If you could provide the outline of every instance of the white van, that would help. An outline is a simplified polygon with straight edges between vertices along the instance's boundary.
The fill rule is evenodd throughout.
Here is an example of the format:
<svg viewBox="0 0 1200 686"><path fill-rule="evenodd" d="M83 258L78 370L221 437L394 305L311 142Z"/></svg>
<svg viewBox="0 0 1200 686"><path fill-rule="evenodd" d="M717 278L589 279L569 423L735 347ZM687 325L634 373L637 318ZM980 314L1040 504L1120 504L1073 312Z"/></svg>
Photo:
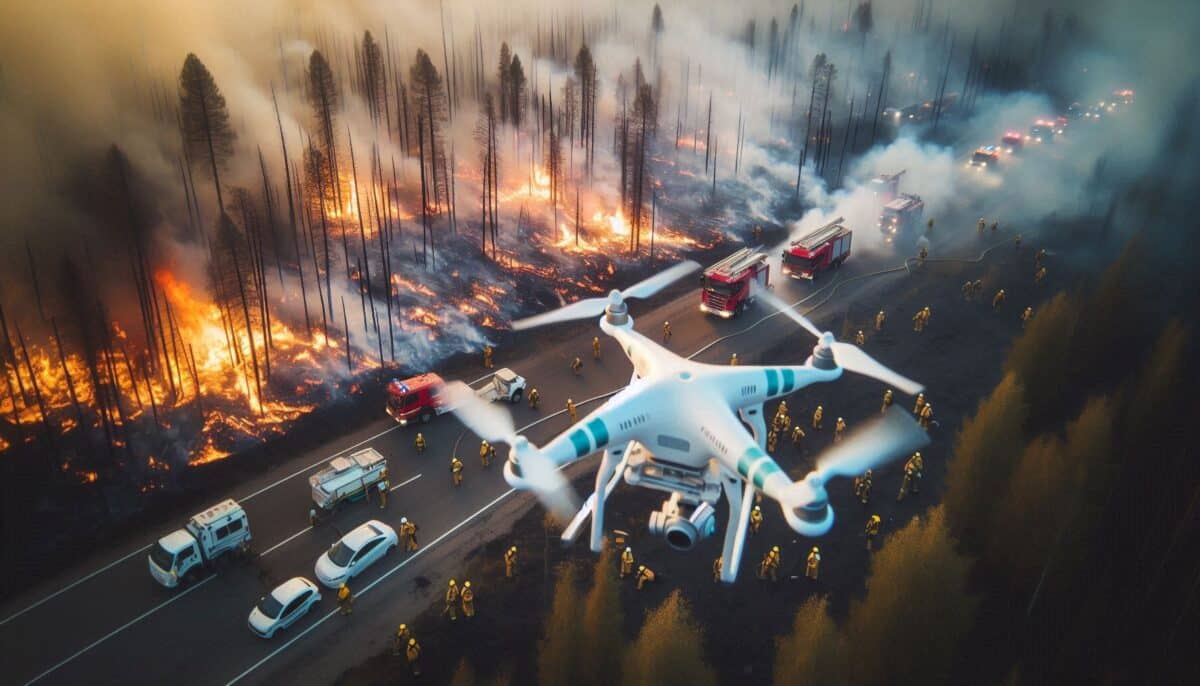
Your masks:
<svg viewBox="0 0 1200 686"><path fill-rule="evenodd" d="M346 456L334 458L325 468L310 476L309 480L314 503L326 511L332 511L341 501L358 497L383 478L387 463L385 457L373 448L364 448Z"/></svg>
<svg viewBox="0 0 1200 686"><path fill-rule="evenodd" d="M194 568L208 563L223 554L232 550L245 550L251 537L247 516L243 508L234 500L228 499L190 518L185 527L160 538L152 548L148 558L150 572L154 579L167 588L176 588L184 576Z"/></svg>

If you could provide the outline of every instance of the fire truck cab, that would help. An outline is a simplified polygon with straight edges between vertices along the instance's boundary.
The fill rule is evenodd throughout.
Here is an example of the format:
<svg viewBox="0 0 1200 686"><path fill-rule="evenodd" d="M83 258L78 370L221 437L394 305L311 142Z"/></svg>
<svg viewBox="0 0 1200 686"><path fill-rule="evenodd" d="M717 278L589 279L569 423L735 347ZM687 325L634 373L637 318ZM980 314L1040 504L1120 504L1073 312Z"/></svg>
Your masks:
<svg viewBox="0 0 1200 686"><path fill-rule="evenodd" d="M1011 154L1020 151L1023 146L1024 138L1018 131L1008 131L1001 137L1001 144L1006 153Z"/></svg>
<svg viewBox="0 0 1200 686"><path fill-rule="evenodd" d="M387 386L387 413L402 426L419 422L426 423L438 415L448 412L450 408L446 406L441 392L444 387L444 382L440 376L434 373L428 373L403 380L393 379Z"/></svg>
<svg viewBox="0 0 1200 686"><path fill-rule="evenodd" d="M885 241L889 243L896 243L903 237L919 232L925 206L920 196L913 194L903 193L899 197L884 205L878 221L878 227Z"/></svg>
<svg viewBox="0 0 1200 686"><path fill-rule="evenodd" d="M814 230L792 242L782 255L782 272L796 278L815 280L818 273L826 269L839 267L848 257L851 249L852 231L843 225L844 218L839 217L828 224Z"/></svg>
<svg viewBox="0 0 1200 686"><path fill-rule="evenodd" d="M990 167L995 168L999 162L999 152L996 146L992 145L988 145L977 148L967 165L977 170L985 170Z"/></svg>
<svg viewBox="0 0 1200 686"><path fill-rule="evenodd" d="M167 588L176 588L185 577L195 569L208 565L219 556L234 550L245 551L251 538L247 515L242 507L234 500L228 499L190 518L184 528L175 531L159 539L151 548L148 558L149 571L156 581Z"/></svg>
<svg viewBox="0 0 1200 686"><path fill-rule="evenodd" d="M740 313L754 302L754 287L767 287L769 280L769 267L766 254L747 247L740 249L706 269L702 276L701 300L699 308L702 312L725 318L730 318Z"/></svg>
<svg viewBox="0 0 1200 686"><path fill-rule="evenodd" d="M900 178L907 170L902 170L894 174L879 174L872 178L869 184L875 199L882 205L890 202L898 196L898 192Z"/></svg>

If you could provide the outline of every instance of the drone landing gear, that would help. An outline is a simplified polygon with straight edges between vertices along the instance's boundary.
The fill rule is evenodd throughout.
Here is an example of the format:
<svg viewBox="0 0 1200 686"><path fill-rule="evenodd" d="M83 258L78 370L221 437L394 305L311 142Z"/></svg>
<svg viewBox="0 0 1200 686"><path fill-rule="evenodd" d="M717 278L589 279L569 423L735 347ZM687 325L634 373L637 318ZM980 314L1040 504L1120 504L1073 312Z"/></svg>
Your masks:
<svg viewBox="0 0 1200 686"><path fill-rule="evenodd" d="M587 499L560 537L564 545L569 545L577 539L588 516L592 514L592 525L589 546L592 551L597 553L601 552L604 524L604 511L607 498L615 488L626 463L626 448L607 449L603 455L600 467L597 471L594 491Z"/></svg>

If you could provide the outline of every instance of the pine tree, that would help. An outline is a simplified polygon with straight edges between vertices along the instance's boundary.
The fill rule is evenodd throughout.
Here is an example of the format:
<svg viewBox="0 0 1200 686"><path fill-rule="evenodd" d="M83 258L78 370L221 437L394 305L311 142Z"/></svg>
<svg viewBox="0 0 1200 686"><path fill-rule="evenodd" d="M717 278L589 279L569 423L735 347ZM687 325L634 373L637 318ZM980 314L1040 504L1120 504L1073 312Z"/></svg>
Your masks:
<svg viewBox="0 0 1200 686"><path fill-rule="evenodd" d="M580 97L580 143L586 150L588 170L590 174L594 136L595 107L596 99L596 68L589 48L586 43L581 46L574 63L575 76L579 83Z"/></svg>
<svg viewBox="0 0 1200 686"><path fill-rule="evenodd" d="M1034 425L1030 429L1035 432L1046 430L1058 424L1063 408L1075 395L1075 390L1070 382L1075 333L1077 327L1079 306L1077 299L1060 292L1041 306L1026 326L1025 330L1014 342L1005 361L1004 371L1015 375L1025 389Z"/></svg>
<svg viewBox="0 0 1200 686"><path fill-rule="evenodd" d="M965 421L955 443L954 455L948 463L944 504L951 530L967 550L975 552L981 550L990 535L991 515L1001 497L1006 491L1010 476L1024 446L1023 432L1028 412L1022 384L1012 373L1006 375L988 397L981 401L974 416Z"/></svg>
<svg viewBox="0 0 1200 686"><path fill-rule="evenodd" d="M970 561L958 553L948 528L944 509L938 505L920 519L915 519L887 539L881 549L873 555L864 599L853 602L845 624L846 643L854 648L846 667L849 683L864 684L892 683L921 684L949 683L949 673L957 654L957 648L969 630L977 602L966 590Z"/></svg>
<svg viewBox="0 0 1200 686"><path fill-rule="evenodd" d="M791 633L776 640L776 653L773 686L804 686L808 684L835 684L843 681L845 672L841 662L841 639L836 626L828 613L828 599L823 596L810 596L797 611Z"/></svg>
<svg viewBox="0 0 1200 686"><path fill-rule="evenodd" d="M220 170L232 155L236 134L231 127L226 102L210 72L195 54L188 53L179 78L180 115L183 137L189 161L206 160L213 179L218 201L219 210L223 213L225 209L220 179Z"/></svg>
<svg viewBox="0 0 1200 686"><path fill-rule="evenodd" d="M574 568L566 561L555 570L557 579L551 608L544 624L544 636L538 646L538 686L572 686L578 677L577 668L581 647L579 596Z"/></svg>
<svg viewBox="0 0 1200 686"><path fill-rule="evenodd" d="M519 56L513 55L509 71L509 109L510 121L515 128L519 129L523 122L526 105L526 88L527 80Z"/></svg>
<svg viewBox="0 0 1200 686"><path fill-rule="evenodd" d="M314 50L310 57L307 75L307 97L313 109L321 144L320 149L327 167L325 182L330 193L335 207L342 210L342 199L340 175L338 165L335 129L335 118L340 105L340 97L334 79L334 74L327 60L319 50Z"/></svg>
<svg viewBox="0 0 1200 686"><path fill-rule="evenodd" d="M369 31L365 31L362 43L362 55L363 97L367 104L369 113L373 121L377 123L383 118L386 127L387 87L387 82L382 50Z"/></svg>
<svg viewBox="0 0 1200 686"><path fill-rule="evenodd" d="M620 683L621 667L621 657L624 653L624 643L622 635L623 618L615 548L606 544L594 565L593 584L584 600L582 621L583 647L580 659L579 679L582 686L609 686Z"/></svg>
<svg viewBox="0 0 1200 686"><path fill-rule="evenodd" d="M622 683L631 686L654 684L658 686L716 686L716 675L705 659L704 636L681 592L676 588L659 607L648 613L638 637L630 646L625 656Z"/></svg>
<svg viewBox="0 0 1200 686"><path fill-rule="evenodd" d="M421 121L424 125L425 161L429 166L429 186L435 208L441 208L444 200L448 205L449 197L448 166L446 162L443 135L443 123L447 116L447 101L442 77L424 50L418 48L415 61L410 70L410 81Z"/></svg>
<svg viewBox="0 0 1200 686"><path fill-rule="evenodd" d="M477 682L475 674L473 670L465 657L460 660L450 681L450 686L476 686Z"/></svg>
<svg viewBox="0 0 1200 686"><path fill-rule="evenodd" d="M511 73L512 54L508 45L505 41L500 47L498 72L499 82L499 108L501 121L508 123L510 119Z"/></svg>

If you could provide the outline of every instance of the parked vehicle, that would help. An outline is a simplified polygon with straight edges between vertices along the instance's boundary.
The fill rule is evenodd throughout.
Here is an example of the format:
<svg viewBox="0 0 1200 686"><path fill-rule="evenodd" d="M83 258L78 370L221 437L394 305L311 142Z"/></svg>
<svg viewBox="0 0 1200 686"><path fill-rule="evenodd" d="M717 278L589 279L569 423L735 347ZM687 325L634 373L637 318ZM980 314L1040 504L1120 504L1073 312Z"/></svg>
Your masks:
<svg viewBox="0 0 1200 686"><path fill-rule="evenodd" d="M362 497L366 491L382 479L387 466L386 458L376 450L368 447L334 459L324 468L309 477L312 497L315 504L325 510L330 511L343 501Z"/></svg>
<svg viewBox="0 0 1200 686"><path fill-rule="evenodd" d="M1018 131L1008 131L1002 136L1001 145L1006 153L1011 154L1018 152L1022 149L1024 142L1024 138Z"/></svg>
<svg viewBox="0 0 1200 686"><path fill-rule="evenodd" d="M995 169L999 164L999 152L996 146L992 145L988 145L977 148L972 157L968 162L968 166L973 168L978 171L990 168Z"/></svg>
<svg viewBox="0 0 1200 686"><path fill-rule="evenodd" d="M878 226L886 243L898 243L908 236L915 236L920 233L925 204L919 195L904 193L885 205L881 211Z"/></svg>
<svg viewBox="0 0 1200 686"><path fill-rule="evenodd" d="M442 402L441 392L444 387L444 380L436 373L427 373L403 380L393 379L387 387L388 394L386 407L387 413L401 425L407 425L418 422L424 423L450 410Z"/></svg>
<svg viewBox="0 0 1200 686"><path fill-rule="evenodd" d="M260 599L249 615L247 622L250 629L257 636L270 639L276 632L293 624L321 600L321 595L317 586L312 582L302 577L295 577L281 584Z"/></svg>
<svg viewBox="0 0 1200 686"><path fill-rule="evenodd" d="M1031 125L1029 135L1025 137L1027 141L1031 141L1037 143L1048 143L1053 142L1057 125L1054 121L1043 119L1038 119Z"/></svg>
<svg viewBox="0 0 1200 686"><path fill-rule="evenodd" d="M372 564L397 547L398 539L395 529L377 520L370 520L347 533L317 560L315 567L315 574L318 582L329 588L337 588L362 572Z"/></svg>
<svg viewBox="0 0 1200 686"><path fill-rule="evenodd" d="M849 256L851 248L852 231L841 223L845 220L841 216L828 224L812 231L799 239L792 241L788 249L782 253L782 272L796 278L815 280L818 273L827 269L839 267Z"/></svg>
<svg viewBox="0 0 1200 686"><path fill-rule="evenodd" d="M699 308L702 312L728 318L739 314L752 304L756 287L766 287L769 283L769 267L766 254L749 248L741 248L708 268L703 272Z"/></svg>
<svg viewBox="0 0 1200 686"><path fill-rule="evenodd" d="M201 566L207 565L220 556L235 550L244 552L251 538L247 515L241 506L234 500L228 499L191 517L184 527L160 538L152 548L148 556L148 567L153 578L167 588L175 588L188 573Z"/></svg>
<svg viewBox="0 0 1200 686"><path fill-rule="evenodd" d="M524 378L508 368L501 368L494 373L486 385L476 391L477 396L491 402L498 400L504 400L510 403L515 404L520 402L527 384Z"/></svg>

